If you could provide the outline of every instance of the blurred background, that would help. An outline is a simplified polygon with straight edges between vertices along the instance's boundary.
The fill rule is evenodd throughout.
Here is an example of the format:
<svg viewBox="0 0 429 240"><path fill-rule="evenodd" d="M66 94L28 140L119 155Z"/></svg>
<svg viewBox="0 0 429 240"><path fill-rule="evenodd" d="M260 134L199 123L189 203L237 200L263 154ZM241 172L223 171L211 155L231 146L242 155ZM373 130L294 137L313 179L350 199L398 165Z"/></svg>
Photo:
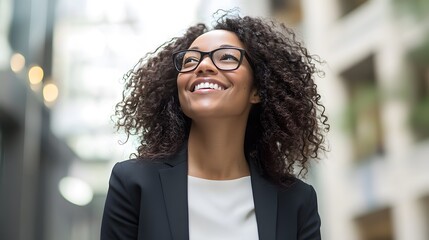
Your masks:
<svg viewBox="0 0 429 240"><path fill-rule="evenodd" d="M110 172L114 163L127 159L137 146L133 138L125 144L119 144L127 138L115 131L111 120L115 103L120 100L123 84L122 77L141 57L172 37L180 35L191 24L202 22L211 24L214 10L238 7L242 15L272 17L294 28L311 53L319 55L326 63L321 66L326 75L317 81L332 129L328 136L330 151L313 168L307 181L314 185L318 193L323 239L338 240L429 240L429 0L190 0L0 0L0 239L33 240L81 240L98 239L102 213Z"/></svg>

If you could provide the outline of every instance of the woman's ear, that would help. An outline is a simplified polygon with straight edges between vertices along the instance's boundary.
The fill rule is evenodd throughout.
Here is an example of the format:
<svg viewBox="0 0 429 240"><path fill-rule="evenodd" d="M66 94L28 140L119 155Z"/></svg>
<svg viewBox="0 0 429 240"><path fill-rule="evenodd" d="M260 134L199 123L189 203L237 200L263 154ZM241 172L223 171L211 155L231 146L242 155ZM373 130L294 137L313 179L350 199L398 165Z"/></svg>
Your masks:
<svg viewBox="0 0 429 240"><path fill-rule="evenodd" d="M258 90L255 88L254 88L251 93L250 102L250 103L255 104L260 102L261 101L260 98Z"/></svg>

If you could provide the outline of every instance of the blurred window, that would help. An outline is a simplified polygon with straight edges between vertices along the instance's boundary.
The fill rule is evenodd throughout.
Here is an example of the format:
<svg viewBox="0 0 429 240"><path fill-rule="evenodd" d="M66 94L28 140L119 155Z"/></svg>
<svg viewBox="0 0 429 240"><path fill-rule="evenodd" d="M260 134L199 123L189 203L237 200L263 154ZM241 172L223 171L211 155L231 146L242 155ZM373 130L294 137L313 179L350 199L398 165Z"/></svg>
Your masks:
<svg viewBox="0 0 429 240"><path fill-rule="evenodd" d="M400 13L408 15L407 17L411 17L415 20L420 21L422 21L428 16L429 12L429 1L425 0L393 0L393 5L396 9Z"/></svg>
<svg viewBox="0 0 429 240"><path fill-rule="evenodd" d="M356 9L369 0L338 0L339 4L340 4L341 14L343 16L348 14Z"/></svg>
<svg viewBox="0 0 429 240"><path fill-rule="evenodd" d="M359 239L364 240L394 240L393 231L392 216L390 207L384 209L380 209L358 217L355 220L360 237Z"/></svg>
<svg viewBox="0 0 429 240"><path fill-rule="evenodd" d="M384 153L384 145L381 122L380 115L380 109L379 90L377 86L375 76L373 54L353 66L341 74L344 79L349 98L349 103L346 108L344 117L347 129L350 133L353 141L355 159L360 160L369 158L374 155L380 155Z"/></svg>
<svg viewBox="0 0 429 240"><path fill-rule="evenodd" d="M413 132L415 137L418 141L428 139L429 137L429 35L427 38L428 40L420 46L409 53L409 56L411 60L412 72L413 73L411 77L414 81L412 85L413 86L411 94L410 94L412 105L410 112L410 126Z"/></svg>
<svg viewBox="0 0 429 240"><path fill-rule="evenodd" d="M271 0L272 13L273 17L289 26L293 27L297 27L299 26L303 19L303 13L301 4L301 0Z"/></svg>

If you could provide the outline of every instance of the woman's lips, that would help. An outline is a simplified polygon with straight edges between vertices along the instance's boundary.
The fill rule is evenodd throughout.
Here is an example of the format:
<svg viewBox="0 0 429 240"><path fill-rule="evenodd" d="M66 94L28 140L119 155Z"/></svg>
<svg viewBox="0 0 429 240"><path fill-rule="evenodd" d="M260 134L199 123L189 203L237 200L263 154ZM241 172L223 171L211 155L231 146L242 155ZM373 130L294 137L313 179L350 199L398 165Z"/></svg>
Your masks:
<svg viewBox="0 0 429 240"><path fill-rule="evenodd" d="M201 83L200 83L196 85L195 86L193 90L194 91L192 92L197 91L201 89L205 89L218 90L220 91L225 89L223 87L218 85L217 83L203 82Z"/></svg>
<svg viewBox="0 0 429 240"><path fill-rule="evenodd" d="M228 88L218 81L210 79L199 79L201 80L196 80L192 85L190 89L192 93L193 92L200 90L210 90L221 91L227 89L225 88Z"/></svg>

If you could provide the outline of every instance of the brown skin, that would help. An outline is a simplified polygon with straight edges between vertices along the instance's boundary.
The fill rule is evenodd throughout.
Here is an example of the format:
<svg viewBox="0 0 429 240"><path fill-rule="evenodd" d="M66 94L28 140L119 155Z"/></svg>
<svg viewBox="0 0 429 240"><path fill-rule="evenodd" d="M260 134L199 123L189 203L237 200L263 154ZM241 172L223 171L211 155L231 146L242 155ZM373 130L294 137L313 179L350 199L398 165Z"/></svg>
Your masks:
<svg viewBox="0 0 429 240"><path fill-rule="evenodd" d="M224 71L217 69L209 57L205 57L194 71L185 73L180 73L177 78L178 94L182 111L191 119L191 125L188 142L188 175L210 179L233 179L249 175L249 171L244 152L244 139L248 116L252 105L260 101L257 91L253 84L253 73L249 62L244 58L239 68L232 71ZM238 38L235 33L223 30L213 30L200 36L191 44L190 48L206 51L211 51L225 45L244 49L244 45ZM224 87L223 90L204 89L192 92L194 84L200 81L216 83Z"/></svg>

